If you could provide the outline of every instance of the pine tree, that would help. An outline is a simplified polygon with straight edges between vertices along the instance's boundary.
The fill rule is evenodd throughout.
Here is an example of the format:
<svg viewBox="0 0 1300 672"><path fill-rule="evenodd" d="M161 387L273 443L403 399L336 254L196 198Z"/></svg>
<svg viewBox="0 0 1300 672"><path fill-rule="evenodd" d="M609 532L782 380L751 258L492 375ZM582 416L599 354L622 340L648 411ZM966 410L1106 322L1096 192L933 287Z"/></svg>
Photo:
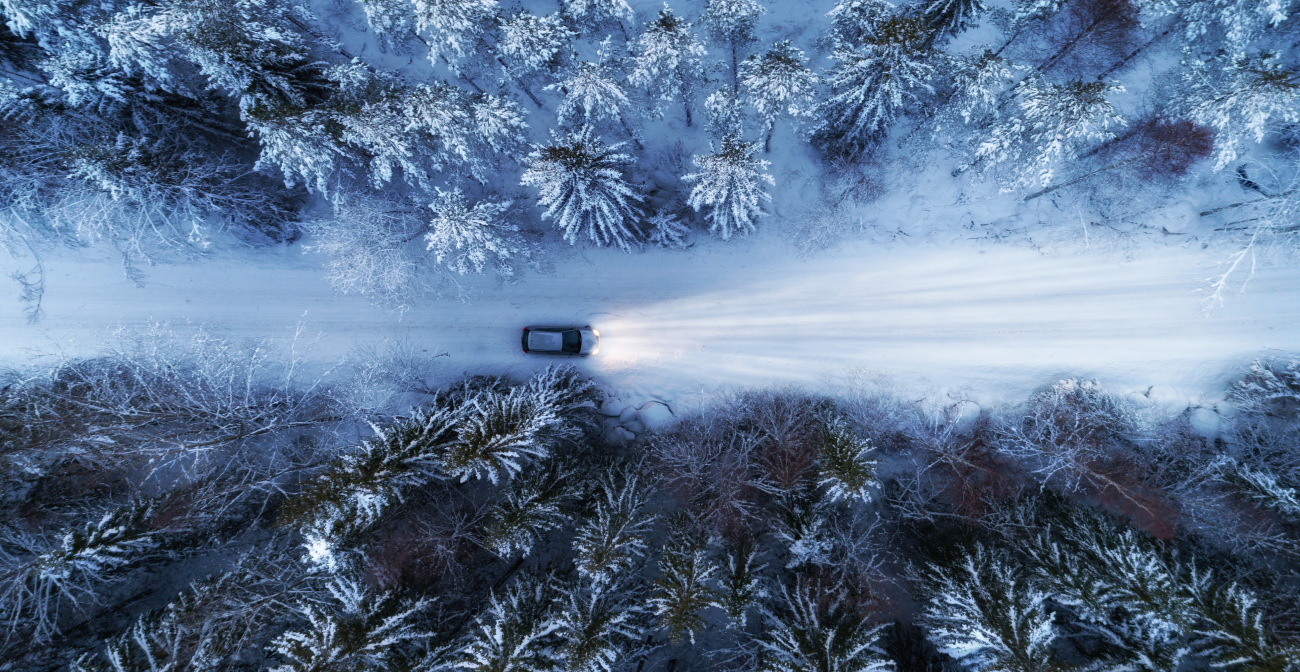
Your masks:
<svg viewBox="0 0 1300 672"><path fill-rule="evenodd" d="M533 471L525 476L513 480L503 498L489 507L483 527L484 545L505 559L516 554L528 555L535 544L539 543L547 531L556 529L568 523L570 519L562 509L563 504L572 494L568 481L574 477L573 472L553 468Z"/></svg>
<svg viewBox="0 0 1300 672"><path fill-rule="evenodd" d="M1141 11L1152 18L1173 15L1181 26L1185 43L1196 46L1201 53L1211 53L1222 50L1232 59L1244 57L1267 29L1281 26L1289 17L1288 4L1269 0L1206 0L1190 3L1173 0L1144 0Z"/></svg>
<svg viewBox="0 0 1300 672"><path fill-rule="evenodd" d="M404 642L427 640L432 634L420 632L414 622L419 613L429 606L429 601L402 602L389 593L375 594L353 580L337 578L327 587L335 603L327 607L317 604L303 604L300 611L307 621L306 629L285 631L273 641L270 649L286 663L272 668L270 672L312 672L331 669L393 669L402 658L397 648Z"/></svg>
<svg viewBox="0 0 1300 672"><path fill-rule="evenodd" d="M477 617L464 642L446 658L450 668L483 672L548 672L557 668L560 661L556 648L560 643L556 635L562 626L553 607L555 591L549 580L524 576L515 581L500 594L494 592L485 611Z"/></svg>
<svg viewBox="0 0 1300 672"><path fill-rule="evenodd" d="M1266 671L1292 672L1300 666L1300 645L1294 642L1280 642L1275 634L1266 627L1263 612L1257 608L1258 599L1252 594L1234 583L1215 582L1209 572L1195 577L1189 582L1200 616L1191 648L1200 656L1209 659L1212 669L1244 669Z"/></svg>
<svg viewBox="0 0 1300 672"><path fill-rule="evenodd" d="M728 138L738 137L743 134L744 126L744 117L741 103L730 89L724 88L715 91L706 98L704 106L706 113L706 128L710 136L717 140L724 140Z"/></svg>
<svg viewBox="0 0 1300 672"><path fill-rule="evenodd" d="M443 478L442 456L445 446L456 439L454 431L461 418L461 411L443 408L430 411L417 410L410 419L400 420L385 428L374 426L375 438L361 443L357 452L340 457L281 508L281 522L299 525L307 541L306 546L312 562L330 571L340 571L344 559L337 556L341 546L354 535L374 524L393 505L402 501L406 492L431 480Z"/></svg>
<svg viewBox="0 0 1300 672"><path fill-rule="evenodd" d="M825 77L833 93L823 106L824 121L816 132L821 144L838 153L851 154L859 153L883 136L907 103L919 101L918 91L934 92L930 82L936 71L930 62L936 55L928 46L926 25L923 17L900 14L882 20L863 36L860 44L838 46L830 57L838 63Z"/></svg>
<svg viewBox="0 0 1300 672"><path fill-rule="evenodd" d="M641 198L626 180L624 170L633 163L631 157L618 152L623 143L607 146L596 137L591 127L584 125L581 129L554 136L551 145L535 145L528 157L528 167L520 179L523 185L537 187L540 191L538 205L544 208L543 219L551 219L563 233L566 240L575 245L579 234L585 231L588 239L598 245L614 245L628 251L637 241L636 232L632 225L638 214Z"/></svg>
<svg viewBox="0 0 1300 672"><path fill-rule="evenodd" d="M557 117L561 125L580 112L584 123L606 120L617 120L624 123L623 111L629 107L629 102L607 57L611 47L608 37L601 45L596 62L580 62L570 71L565 79L548 86L543 90L564 92L565 97L557 110Z"/></svg>
<svg viewBox="0 0 1300 672"><path fill-rule="evenodd" d="M923 12L929 27L936 35L945 32L954 36L966 29L985 8L983 0L927 0Z"/></svg>
<svg viewBox="0 0 1300 672"><path fill-rule="evenodd" d="M841 0L827 15L831 20L827 41L835 48L852 48L876 30L874 28L895 14L895 6L885 0Z"/></svg>
<svg viewBox="0 0 1300 672"><path fill-rule="evenodd" d="M935 136L944 131L963 136L970 133L966 126L989 119L994 119L998 116L1000 100L1007 87L1011 85L1016 67L990 50L985 50L979 57L960 56L952 57L952 68L948 73L951 88L943 107L937 114L939 121L934 130Z"/></svg>
<svg viewBox="0 0 1300 672"><path fill-rule="evenodd" d="M785 569L792 569L807 565L825 565L831 562L830 556L834 543L828 522L829 504L821 495L820 491L809 488L797 488L792 491L782 493L777 501L778 518L773 526L774 535L785 547L787 554Z"/></svg>
<svg viewBox="0 0 1300 672"><path fill-rule="evenodd" d="M523 242L517 234L518 227L502 221L501 216L512 206L510 201L499 202L483 200L470 207L458 187L448 191L436 189L438 197L430 206L435 214L429 225L431 230L424 235L428 250L433 252L437 261L460 274L481 273L490 256L501 275L508 276L513 274L506 262L523 254L525 250Z"/></svg>
<svg viewBox="0 0 1300 672"><path fill-rule="evenodd" d="M685 239L689 232L688 226L680 221L676 215L668 212L659 212L648 218L646 223L649 228L647 239L650 243L666 248L685 247Z"/></svg>
<svg viewBox="0 0 1300 672"><path fill-rule="evenodd" d="M745 143L735 136L723 139L715 154L694 157L694 163L701 171L683 176L682 180L695 183L687 203L697 211L707 206L710 229L726 240L734 233L746 234L755 230L754 217L766 215L761 204L770 201L771 197L762 187L763 183L774 185L773 177L763 172L771 163L756 157L760 149L759 143Z"/></svg>
<svg viewBox="0 0 1300 672"><path fill-rule="evenodd" d="M636 566L645 556L647 548L646 535L656 517L644 511L648 503L647 495L638 475L628 468L620 473L611 471L601 478L597 486L595 510L592 516L578 529L574 539L575 561L579 574L594 584L614 582L620 574Z"/></svg>
<svg viewBox="0 0 1300 672"><path fill-rule="evenodd" d="M439 60L457 61L472 54L481 38L483 27L489 24L497 9L497 0L413 0L416 30L430 36L425 42L429 47L429 60L436 66Z"/></svg>
<svg viewBox="0 0 1300 672"><path fill-rule="evenodd" d="M634 86L645 88L659 101L666 102L678 99L682 101L687 127L693 125L689 97L693 83L704 79L703 58L708 52L692 31L691 24L675 16L666 5L659 13L658 19L648 24L646 29L638 39L633 69L629 76L629 82Z"/></svg>
<svg viewBox="0 0 1300 672"><path fill-rule="evenodd" d="M765 151L770 151L770 143L776 120L783 115L795 119L811 117L816 106L815 99L817 78L808 67L802 51L792 46L789 40L776 42L765 54L750 56L740 65L740 81L747 102L755 108L764 120Z"/></svg>
<svg viewBox="0 0 1300 672"><path fill-rule="evenodd" d="M384 40L391 47L399 48L415 29L415 21L410 0L358 0L366 16L368 25L375 35Z"/></svg>
<svg viewBox="0 0 1300 672"><path fill-rule="evenodd" d="M726 555L726 564L721 571L715 605L722 609L728 616L728 627L742 631L746 627L748 611L760 607L759 599L768 596L760 573L768 566L760 561L761 549L752 537L745 536Z"/></svg>
<svg viewBox="0 0 1300 672"><path fill-rule="evenodd" d="M140 499L109 510L65 531L58 545L7 530L0 539L8 549L20 549L22 556L12 556L0 548L0 598L0 614L11 632L24 630L37 643L47 642L58 633L58 620L64 603L73 608L94 600L97 591L149 555L158 551L162 541L158 530L153 524L156 500Z"/></svg>
<svg viewBox="0 0 1300 672"><path fill-rule="evenodd" d="M1195 61L1186 76L1189 86L1181 103L1187 110L1190 118L1215 130L1216 161L1213 169L1220 170L1237 159L1243 135L1261 143L1268 128L1273 123L1295 123L1300 119L1300 70L1279 64L1277 54L1264 54L1259 56L1237 58L1218 73L1210 71L1208 64Z"/></svg>
<svg viewBox="0 0 1300 672"><path fill-rule="evenodd" d="M819 473L819 486L826 488L826 495L832 502L857 500L867 504L872 500L872 490L881 487L876 475L878 461L869 455L873 449L870 442L857 436L842 417L836 414L823 417L821 424L821 445L818 459Z"/></svg>
<svg viewBox="0 0 1300 672"><path fill-rule="evenodd" d="M1032 586L1022 574L1002 560L978 547L950 569L931 565L924 577L931 595L919 621L928 629L930 638L939 649L975 671L1038 672L1051 667L1051 645L1057 634L1052 615L1045 606L1046 594Z"/></svg>
<svg viewBox="0 0 1300 672"><path fill-rule="evenodd" d="M886 625L871 626L864 614L848 603L846 593L839 589L826 589L800 577L796 586L781 589L782 600L768 616L769 630L757 643L765 655L762 659L761 672L808 672L828 670L847 672L880 672L893 669L893 665L876 645Z"/></svg>
<svg viewBox="0 0 1300 672"><path fill-rule="evenodd" d="M559 14L535 16L526 10L522 10L501 23L501 38L497 46L502 55L509 60L517 75L525 75L540 70L558 67L561 54L567 51L576 34L566 26Z"/></svg>
<svg viewBox="0 0 1300 672"><path fill-rule="evenodd" d="M664 549L659 564L660 575L653 583L656 589L650 600L658 627L666 631L672 644L680 644L687 639L695 645L695 633L705 627L705 620L699 613L716 602L718 594L710 584L716 579L717 569L710 560L702 542L693 538L686 530L675 530L672 538Z"/></svg>
<svg viewBox="0 0 1300 672"><path fill-rule="evenodd" d="M700 24L714 42L727 48L730 52L733 83L733 93L738 92L739 84L738 73L739 51L756 40L756 29L759 20L766 9L755 0L710 0L700 20Z"/></svg>
<svg viewBox="0 0 1300 672"><path fill-rule="evenodd" d="M625 0L562 0L561 5L565 14L578 23L593 26L598 26L608 22L629 21L633 18L634 12Z"/></svg>
<svg viewBox="0 0 1300 672"><path fill-rule="evenodd" d="M1005 163L1012 165L1013 175L1002 187L1003 192L1030 185L1047 186L1055 175L1055 163L1074 157L1082 146L1114 137L1111 128L1126 123L1107 99L1107 94L1124 91L1117 83L1075 81L1063 85L1053 84L1036 77L1022 81L1018 88L1019 113L997 123L975 152L974 163L984 163L987 169Z"/></svg>
<svg viewBox="0 0 1300 672"><path fill-rule="evenodd" d="M643 623L645 609L639 603L641 594L630 581L616 580L607 582L579 580L577 584L561 589L556 620L559 626L556 632L563 644L557 651L566 672L607 672L617 668L617 664L626 658L629 651L641 641L645 634Z"/></svg>

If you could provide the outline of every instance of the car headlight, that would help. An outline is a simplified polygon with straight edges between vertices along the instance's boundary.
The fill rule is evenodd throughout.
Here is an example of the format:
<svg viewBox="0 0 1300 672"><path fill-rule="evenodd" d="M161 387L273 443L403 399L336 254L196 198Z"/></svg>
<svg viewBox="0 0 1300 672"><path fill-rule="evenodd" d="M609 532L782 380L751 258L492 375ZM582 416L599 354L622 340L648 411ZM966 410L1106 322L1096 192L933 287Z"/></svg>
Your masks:
<svg viewBox="0 0 1300 672"><path fill-rule="evenodd" d="M593 355L594 355L598 354L599 350L599 348L595 348L588 354Z"/></svg>
<svg viewBox="0 0 1300 672"><path fill-rule="evenodd" d="M592 332L598 339L600 336L600 332L597 330L593 328L592 331Z"/></svg>

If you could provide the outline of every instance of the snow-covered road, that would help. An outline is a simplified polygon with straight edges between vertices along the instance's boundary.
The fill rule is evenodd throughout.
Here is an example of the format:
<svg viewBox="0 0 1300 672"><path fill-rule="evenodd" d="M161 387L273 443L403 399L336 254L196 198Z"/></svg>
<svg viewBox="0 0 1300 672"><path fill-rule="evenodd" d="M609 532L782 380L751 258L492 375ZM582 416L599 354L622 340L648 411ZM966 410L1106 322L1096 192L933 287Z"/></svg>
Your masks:
<svg viewBox="0 0 1300 672"><path fill-rule="evenodd" d="M322 279L317 259L297 248L148 268L145 288L134 288L112 256L88 261L85 251L46 258L49 274L42 321L27 325L13 284L0 297L0 355L16 361L29 349L92 352L107 327L158 321L207 323L239 337L289 338L299 320L325 336L314 356L330 358L360 344L399 338L450 354L448 371L525 372L553 361L519 352L518 328L531 323L591 323L604 334L598 356L572 362L603 381L627 401L661 400L689 407L703 390L780 382L826 387L863 372L885 373L912 389L921 378L944 388L970 386L982 402L1021 399L1031 388L1065 375L1096 377L1121 390L1145 390L1174 403L1214 392L1253 357L1300 351L1300 267L1263 268L1244 295L1230 295L1225 306L1206 314L1198 290L1215 257L1199 249L1157 248L1128 261L1116 252L1094 251L1052 256L1005 245L910 246L851 245L828 256L800 260L778 245L706 243L684 253L587 251L560 262L553 275L528 274L520 284L498 288L485 281L472 303L434 302L401 316L373 308L362 298L336 296ZM23 262L6 260L5 275Z"/></svg>

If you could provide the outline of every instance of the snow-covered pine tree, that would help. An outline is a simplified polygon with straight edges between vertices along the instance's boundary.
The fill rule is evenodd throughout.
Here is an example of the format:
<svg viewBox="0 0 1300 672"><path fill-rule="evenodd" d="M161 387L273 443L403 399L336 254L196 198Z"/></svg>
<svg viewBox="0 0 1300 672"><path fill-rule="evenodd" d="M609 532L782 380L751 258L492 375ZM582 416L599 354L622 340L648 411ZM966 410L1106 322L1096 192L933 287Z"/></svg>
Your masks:
<svg viewBox="0 0 1300 672"><path fill-rule="evenodd" d="M704 543L684 529L675 529L659 561L660 576L653 581L655 588L650 600L656 619L656 625L667 633L672 644L680 644L688 639L694 645L696 631L704 628L705 620L700 612L716 603L718 594L710 584L717 579L717 568L709 558Z"/></svg>
<svg viewBox="0 0 1300 672"><path fill-rule="evenodd" d="M648 496L637 472L631 468L611 470L599 479L597 486L595 511L576 531L574 542L575 564L580 575L594 584L614 582L621 573L634 567L644 558L648 547L646 537L656 516L647 512Z"/></svg>
<svg viewBox="0 0 1300 672"><path fill-rule="evenodd" d="M1226 458L1217 465L1217 473L1221 479L1263 508L1270 509L1294 521L1300 521L1300 490L1283 484L1275 475L1267 471L1250 467L1230 458Z"/></svg>
<svg viewBox="0 0 1300 672"><path fill-rule="evenodd" d="M928 636L939 649L975 671L1033 672L1051 668L1051 645L1057 634L1052 615L1045 606L1047 594L1036 588L1012 565L977 546L974 553L966 555L955 566L943 568L932 565L922 574L930 595L919 621L928 629Z"/></svg>
<svg viewBox="0 0 1300 672"><path fill-rule="evenodd" d="M781 493L777 501L777 518L773 527L774 536L784 545L786 552L786 569L792 569L806 565L825 565L830 563L834 541L828 519L830 512L829 504L820 491L807 487Z"/></svg>
<svg viewBox="0 0 1300 672"><path fill-rule="evenodd" d="M886 625L871 626L865 614L848 602L846 592L837 587L827 589L800 576L795 586L780 588L781 599L772 611L767 614L768 631L757 643L764 654L759 671L764 672L805 672L815 670L834 670L840 672L884 672L895 667L877 644Z"/></svg>
<svg viewBox="0 0 1300 672"><path fill-rule="evenodd" d="M728 615L728 628L742 630L746 627L749 610L760 607L760 599L768 596L761 573L768 566L760 561L761 549L752 537L744 536L731 548L725 552L726 564L721 569L719 577L715 604Z"/></svg>
<svg viewBox="0 0 1300 672"><path fill-rule="evenodd" d="M1190 647L1196 654L1208 660L1213 669L1242 669L1292 672L1300 666L1300 643L1282 641L1267 627L1262 610L1257 607L1258 599L1249 591L1234 583L1216 582L1209 572L1194 576L1187 584L1195 600L1199 618Z"/></svg>
<svg viewBox="0 0 1300 672"><path fill-rule="evenodd" d="M928 45L928 32L924 17L899 13L879 21L855 44L839 44L830 56L837 63L825 77L833 94L822 106L823 121L815 133L820 143L833 153L849 155L860 153L886 133L890 125L908 104L919 100L918 92L934 92L931 81L936 71L932 61L937 55Z"/></svg>
<svg viewBox="0 0 1300 672"><path fill-rule="evenodd" d="M484 28L492 22L498 6L497 0L410 0L413 4L416 30L429 36L425 43L429 48L429 60L436 67L441 58L454 63L474 53L479 42Z"/></svg>
<svg viewBox="0 0 1300 672"><path fill-rule="evenodd" d="M646 222L649 231L647 235L648 242L666 248L684 247L685 239L689 232L689 227L685 224L673 213L661 211L649 217Z"/></svg>
<svg viewBox="0 0 1300 672"><path fill-rule="evenodd" d="M559 81L546 87L546 91L563 92L564 98L557 110L557 118L562 125L580 113L584 123L607 120L619 120L631 135L623 115L630 104L608 56L611 48L610 38L601 43L596 62L579 62Z"/></svg>
<svg viewBox="0 0 1300 672"><path fill-rule="evenodd" d="M1123 125L1124 121L1107 98L1108 94L1124 91L1116 82L1086 82L1079 80L1063 84L1056 84L1034 77L1023 81L1017 88L1018 113L1000 121L994 126L989 136L976 149L972 163L965 167L983 164L986 171L1002 164L1009 164L1012 175L1001 186L1004 192L1027 186L1047 186L1054 177L1056 163L1075 157L1081 147L1113 137L1112 127Z"/></svg>
<svg viewBox="0 0 1300 672"><path fill-rule="evenodd" d="M302 629L291 629L279 635L272 643L269 649L285 663L271 668L271 672L313 672L329 669L390 669L414 662L405 660L399 645L406 642L426 640L432 635L419 631L416 624L417 616L431 604L428 600L402 601L390 593L375 593L354 580L337 577L327 586L333 601L327 605L308 603L301 605L300 610L307 623Z"/></svg>
<svg viewBox="0 0 1300 672"><path fill-rule="evenodd" d="M963 136L969 133L966 127L974 122L997 117L1001 97L1014 80L1013 73L1016 67L990 50L985 50L979 57L960 55L951 57L951 66L946 74L949 80L950 93L944 106L936 115L940 122L934 129L935 136L944 131Z"/></svg>
<svg viewBox="0 0 1300 672"><path fill-rule="evenodd" d="M572 585L560 589L556 619L559 625L556 634L563 643L556 651L566 672L608 672L617 666L645 636L645 607L641 605L642 593L632 581L619 579L612 582L597 582L581 580Z"/></svg>
<svg viewBox="0 0 1300 672"><path fill-rule="evenodd" d="M510 63L516 75L523 76L540 70L558 68L561 56L566 53L576 33L567 27L559 14L536 16L524 9L501 21L501 37L497 45L498 50Z"/></svg>
<svg viewBox="0 0 1300 672"><path fill-rule="evenodd" d="M629 75L629 82L634 86L646 88L652 96L662 103L678 99L682 101L687 127L692 125L690 94L693 85L704 78L703 58L708 52L692 30L691 24L679 18L665 5L655 21L649 23L637 42L632 71Z"/></svg>
<svg viewBox="0 0 1300 672"><path fill-rule="evenodd" d="M733 137L738 137L743 134L744 118L742 106L740 101L731 89L723 88L715 91L707 97L704 104L706 115L706 128L710 136L717 140L721 140Z"/></svg>
<svg viewBox="0 0 1300 672"><path fill-rule="evenodd" d="M513 581L504 591L493 593L485 610L476 619L465 640L442 659L448 668L481 672L550 672L559 666L557 631L562 627L555 610L555 590L549 578L524 575Z"/></svg>
<svg viewBox="0 0 1300 672"><path fill-rule="evenodd" d="M0 618L8 631L38 643L49 642L59 631L59 618L63 608L76 609L94 600L97 592L121 576L123 572L160 548L160 531L154 523L156 500L138 499L95 516L65 532L58 544L8 529L0 530L0 599Z"/></svg>
<svg viewBox="0 0 1300 672"><path fill-rule="evenodd" d="M403 500L405 491L434 479L446 478L441 463L445 445L456 440L455 429L461 418L459 409L416 410L410 418L397 421L387 428L373 427L375 438L363 441L355 453L347 454L330 464L323 473L308 483L301 493L289 499L280 511L281 522L298 525L306 540L306 549L312 562L330 571L338 571L345 560L336 554L341 545L354 535L374 524L389 507Z"/></svg>
<svg viewBox="0 0 1300 672"><path fill-rule="evenodd" d="M509 558L516 554L527 555L549 530L556 529L571 521L562 508L573 492L569 482L574 476L573 472L553 466L549 468L533 470L524 476L512 480L504 496L489 507L482 529L484 545L502 558Z"/></svg>
<svg viewBox="0 0 1300 672"><path fill-rule="evenodd" d="M1154 18L1173 15L1187 44L1196 46L1199 53L1212 53L1223 49L1229 59L1244 57L1267 29L1280 27L1290 15L1288 3L1269 0L1205 0L1189 3L1172 0L1143 0L1139 3L1144 16Z"/></svg>
<svg viewBox="0 0 1300 672"><path fill-rule="evenodd" d="M1276 53L1238 58L1215 72L1207 62L1190 60L1191 70L1185 76L1188 86L1179 102L1191 119L1215 130L1215 170L1220 170L1236 160L1245 136L1261 143L1270 126L1279 123L1296 123L1300 117L1300 70L1284 65Z"/></svg>
<svg viewBox="0 0 1300 672"><path fill-rule="evenodd" d="M413 14L411 0L358 0L366 16L367 22L372 32L391 48L401 49L415 28L415 18Z"/></svg>
<svg viewBox="0 0 1300 672"><path fill-rule="evenodd" d="M706 10L700 19L700 24L715 43L728 49L730 54L733 83L733 93L738 93L739 89L738 68L740 51L756 40L756 29L759 20L766 9L755 0L709 0Z"/></svg>
<svg viewBox="0 0 1300 672"><path fill-rule="evenodd" d="M827 40L832 46L849 48L860 43L864 38L874 31L875 27L895 13L895 5L885 0L841 0L826 16L831 19L831 25L828 31Z"/></svg>
<svg viewBox="0 0 1300 672"><path fill-rule="evenodd" d="M500 217L511 207L511 202L482 200L470 206L458 187L445 191L438 188L436 200L429 205L435 214L429 224L430 231L424 237L429 251L433 252L437 261L460 274L481 273L489 258L502 276L514 274L507 262L525 254L525 244L517 233L518 227L503 221Z"/></svg>
<svg viewBox="0 0 1300 672"><path fill-rule="evenodd" d="M762 209L762 204L771 200L770 194L762 188L762 184L775 185L772 175L761 172L770 166L770 162L756 157L761 148L759 143L745 143L737 135L723 139L714 154L694 157L693 161L699 172L682 176L682 181L696 182L688 198L688 204L698 212L703 207L709 208L707 215L711 230L726 240L734 233L745 234L754 231L756 227L753 218L768 214Z"/></svg>
<svg viewBox="0 0 1300 672"><path fill-rule="evenodd" d="M922 11L934 36L945 32L954 36L973 24L974 19L986 9L983 0L927 0Z"/></svg>
<svg viewBox="0 0 1300 672"><path fill-rule="evenodd" d="M744 100L755 108L764 121L764 151L770 151L770 144L776 121L782 115L795 119L811 117L816 107L815 96L818 79L808 67L802 51L794 47L789 40L777 41L764 54L750 56L740 66L740 83L744 93Z"/></svg>
<svg viewBox="0 0 1300 672"><path fill-rule="evenodd" d="M560 135L554 134L550 145L535 145L527 160L527 169L521 177L521 184L539 188L539 206L545 208L543 219L552 219L569 243L575 244L580 233L585 232L588 239L598 246L614 245L628 252L637 242L637 234L633 223L638 218L641 199L626 179L624 171L632 162L631 157L618 151L624 144L608 146L598 139L590 126L586 125L579 129Z"/></svg>
<svg viewBox="0 0 1300 672"><path fill-rule="evenodd" d="M524 146L526 124L523 112L518 104L504 97L490 94L470 94L460 88L445 84L418 85L403 99L403 113L407 122L407 130L419 132L426 139L421 148L421 153L427 155L436 171L448 165L466 168L472 177L481 182L487 181L495 155L511 154Z"/></svg>
<svg viewBox="0 0 1300 672"><path fill-rule="evenodd" d="M826 488L826 496L833 502L856 500L868 504L872 499L872 490L882 487L876 476L878 461L871 456L873 449L869 441L858 436L848 424L843 417L837 414L828 414L821 419L821 440L818 458L818 486Z"/></svg>
<svg viewBox="0 0 1300 672"><path fill-rule="evenodd" d="M634 15L632 8L627 4L626 0L561 0L562 11L576 23L595 27L611 22L631 21Z"/></svg>

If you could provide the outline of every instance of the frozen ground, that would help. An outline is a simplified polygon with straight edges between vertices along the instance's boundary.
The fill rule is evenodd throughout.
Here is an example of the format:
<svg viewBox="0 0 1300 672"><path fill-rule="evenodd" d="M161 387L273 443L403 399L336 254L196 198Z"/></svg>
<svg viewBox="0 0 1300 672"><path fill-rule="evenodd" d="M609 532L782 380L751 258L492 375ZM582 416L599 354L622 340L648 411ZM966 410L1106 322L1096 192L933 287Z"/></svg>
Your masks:
<svg viewBox="0 0 1300 672"><path fill-rule="evenodd" d="M299 320L324 335L313 356L325 360L360 345L402 337L424 348L448 352L445 372L525 372L557 361L519 352L519 328L530 323L593 324L603 333L599 355L571 362L603 381L622 401L636 405L655 398L682 409L719 388L788 382L826 390L862 374L885 374L906 389L970 387L981 404L1022 400L1031 388L1063 376L1097 377L1120 391L1151 391L1152 398L1175 404L1212 398L1253 357L1300 351L1300 267L1282 264L1261 269L1247 291L1207 314L1200 289L1224 250L1190 245L1144 245L1141 252L1073 245L1048 253L1022 246L965 240L955 243L857 241L819 257L799 258L770 230L732 245L706 241L685 252L652 251L629 255L607 250L583 250L560 261L552 275L529 274L518 285L499 287L483 280L472 303L431 302L401 316L371 307L364 298L337 296L322 279L318 259L294 246L149 268L143 289L128 284L116 256L79 250L47 256L48 287L39 324L27 325L13 284L0 301L0 353L9 360L23 359L28 351L92 353L108 327L158 321L206 323L241 338L289 337ZM27 262L6 259L5 275Z"/></svg>

